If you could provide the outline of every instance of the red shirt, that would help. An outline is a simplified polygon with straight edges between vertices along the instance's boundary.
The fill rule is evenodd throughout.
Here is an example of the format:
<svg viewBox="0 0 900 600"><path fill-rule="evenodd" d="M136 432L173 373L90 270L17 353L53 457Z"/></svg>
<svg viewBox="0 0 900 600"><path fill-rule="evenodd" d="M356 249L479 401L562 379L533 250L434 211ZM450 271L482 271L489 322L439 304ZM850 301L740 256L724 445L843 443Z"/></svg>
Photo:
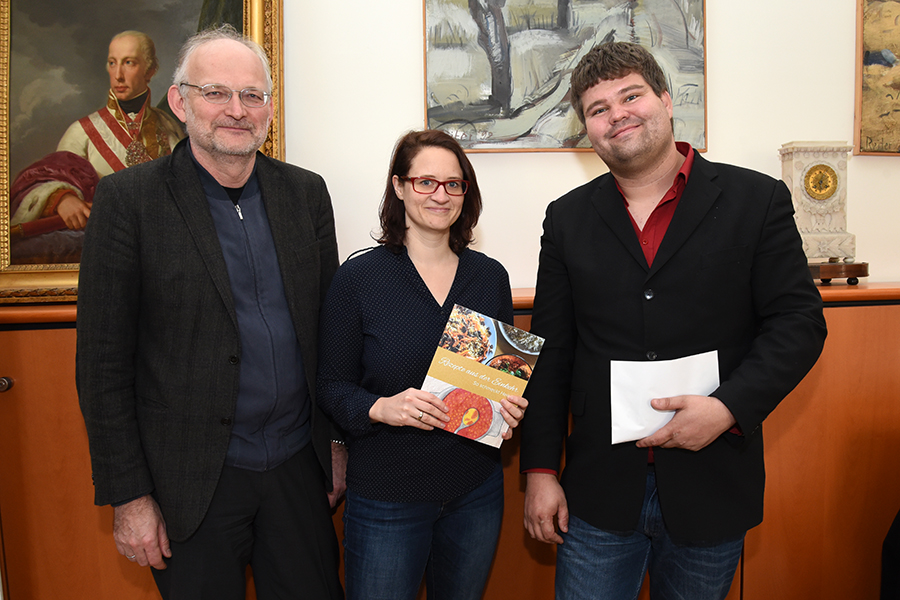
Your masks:
<svg viewBox="0 0 900 600"><path fill-rule="evenodd" d="M637 224L630 212L628 213L649 267L652 263L658 249L664 237L687 183L694 161L694 149L686 142L676 142L676 149L686 158L676 175L672 185L652 212L642 230ZM623 193L623 201L628 208L628 202ZM616 181L617 186L621 194L621 189Z"/></svg>

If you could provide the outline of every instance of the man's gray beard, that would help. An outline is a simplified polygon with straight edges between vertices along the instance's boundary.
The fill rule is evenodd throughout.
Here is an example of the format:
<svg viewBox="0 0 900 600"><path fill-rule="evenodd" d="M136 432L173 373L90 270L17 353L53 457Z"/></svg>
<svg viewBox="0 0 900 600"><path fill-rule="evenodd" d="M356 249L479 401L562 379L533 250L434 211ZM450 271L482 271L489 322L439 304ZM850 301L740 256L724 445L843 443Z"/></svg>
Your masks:
<svg viewBox="0 0 900 600"><path fill-rule="evenodd" d="M229 146L220 144L211 131L204 131L200 132L192 131L193 127L187 126L188 136L196 145L211 154L216 154L232 156L253 156L262 145L266 138L258 136L243 146Z"/></svg>
<svg viewBox="0 0 900 600"><path fill-rule="evenodd" d="M267 132L264 131L262 135L258 135L244 146L232 147L221 145L215 137L214 130L207 128L197 128L195 118L187 104L185 108L186 116L186 127L188 136L194 144L210 154L216 154L230 156L239 156L248 157L254 155L264 142Z"/></svg>

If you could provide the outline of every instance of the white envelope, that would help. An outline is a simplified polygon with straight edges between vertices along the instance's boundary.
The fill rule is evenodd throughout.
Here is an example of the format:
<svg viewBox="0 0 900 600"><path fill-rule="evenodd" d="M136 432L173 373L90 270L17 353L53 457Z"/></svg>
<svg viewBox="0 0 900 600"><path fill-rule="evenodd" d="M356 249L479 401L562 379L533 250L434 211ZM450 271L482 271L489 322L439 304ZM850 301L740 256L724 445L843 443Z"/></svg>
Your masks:
<svg viewBox="0 0 900 600"><path fill-rule="evenodd" d="M716 350L704 353L672 360L658 361L611 361L610 373L611 411L611 440L613 444L641 439L657 431L668 423L674 415L674 411L658 411L649 404L652 399L684 395L698 395L707 396L719 387L718 356Z"/></svg>

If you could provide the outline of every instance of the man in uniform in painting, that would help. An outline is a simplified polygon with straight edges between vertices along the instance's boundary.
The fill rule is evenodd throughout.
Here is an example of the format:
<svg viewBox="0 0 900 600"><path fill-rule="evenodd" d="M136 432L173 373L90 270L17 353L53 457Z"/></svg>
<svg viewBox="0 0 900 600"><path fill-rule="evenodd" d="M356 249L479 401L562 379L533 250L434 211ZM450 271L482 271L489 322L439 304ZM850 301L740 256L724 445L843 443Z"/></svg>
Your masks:
<svg viewBox="0 0 900 600"><path fill-rule="evenodd" d="M89 216L94 190L99 179L119 170L169 154L183 134L181 126L167 114L151 106L149 84L158 69L155 47L151 37L137 31L125 31L116 35L110 42L107 64L110 80L110 88L106 106L72 124L59 141L57 150L22 171L13 182L10 195L11 230L13 262L78 262L81 234L52 235L63 231L78 232L84 229ZM63 260L47 260L55 256Z"/></svg>

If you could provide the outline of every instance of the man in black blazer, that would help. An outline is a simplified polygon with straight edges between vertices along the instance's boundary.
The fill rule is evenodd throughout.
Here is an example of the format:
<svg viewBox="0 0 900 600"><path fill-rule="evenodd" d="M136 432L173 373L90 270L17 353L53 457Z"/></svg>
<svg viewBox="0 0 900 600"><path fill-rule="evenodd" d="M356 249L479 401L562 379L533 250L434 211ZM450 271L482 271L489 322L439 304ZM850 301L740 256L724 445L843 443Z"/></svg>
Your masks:
<svg viewBox="0 0 900 600"><path fill-rule="evenodd" d="M244 598L246 565L252 565L258 598L343 598L337 572L338 549L330 510L343 490L344 453L335 453L333 477L331 426L314 402L318 311L338 262L332 208L325 184L318 175L265 157L259 152L273 115L269 66L262 48L228 28L199 33L183 47L168 99L174 114L186 124L188 135L170 156L105 177L97 191L82 256L78 302L77 385L90 443L96 504L115 506L114 538L117 549L129 560L151 567L163 598Z"/></svg>
<svg viewBox="0 0 900 600"><path fill-rule="evenodd" d="M762 421L808 372L820 354L826 333L821 300L809 274L786 185L760 173L706 161L687 144L674 142L671 100L664 75L650 53L633 43L611 43L593 48L572 74L572 106L585 124L592 146L611 171L551 203L546 211L531 331L547 339L526 394L531 405L522 425L521 469L527 473L525 525L534 539L557 544L556 598L635 598L649 566L651 598L725 598L731 584L746 531L762 521L764 480ZM688 357L715 351L720 384L709 396L683 395L652 399L653 409L675 412L668 424L636 442L611 443L611 361L658 361ZM564 441L565 469L557 481Z"/></svg>

